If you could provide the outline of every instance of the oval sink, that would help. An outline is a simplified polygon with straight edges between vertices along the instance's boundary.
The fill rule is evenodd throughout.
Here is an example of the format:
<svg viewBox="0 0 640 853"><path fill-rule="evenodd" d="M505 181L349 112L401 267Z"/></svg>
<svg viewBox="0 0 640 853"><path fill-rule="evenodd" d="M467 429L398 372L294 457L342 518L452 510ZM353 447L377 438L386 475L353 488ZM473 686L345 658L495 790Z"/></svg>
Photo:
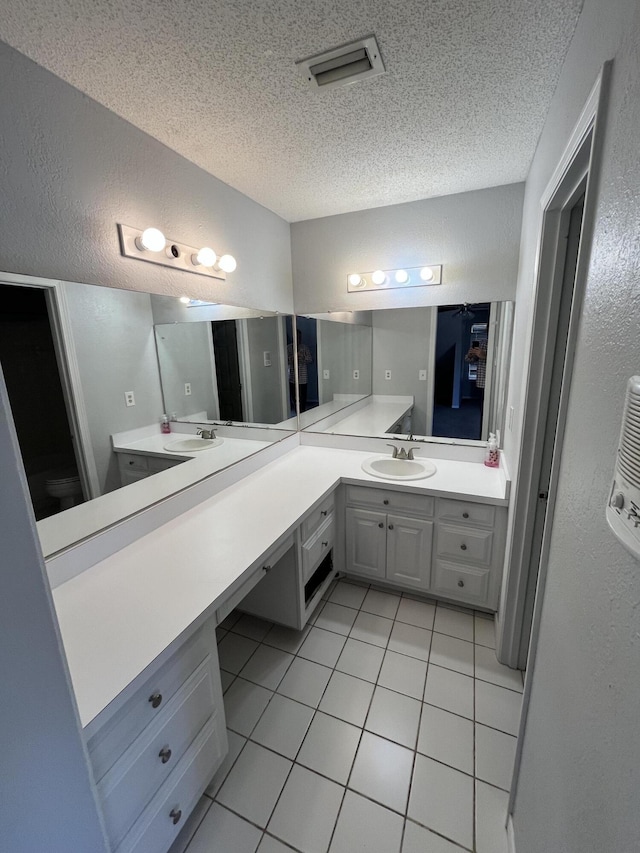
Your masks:
<svg viewBox="0 0 640 853"><path fill-rule="evenodd" d="M365 460L362 464L362 470L369 474L383 479L404 480L410 480L427 478L435 474L437 470L436 466L430 461L417 459L411 460L393 458L389 456L376 456Z"/></svg>
<svg viewBox="0 0 640 853"><path fill-rule="evenodd" d="M204 439L197 437L190 437L169 442L164 445L164 449L171 452L186 452L190 453L204 450L221 445L225 439L220 437L213 439Z"/></svg>

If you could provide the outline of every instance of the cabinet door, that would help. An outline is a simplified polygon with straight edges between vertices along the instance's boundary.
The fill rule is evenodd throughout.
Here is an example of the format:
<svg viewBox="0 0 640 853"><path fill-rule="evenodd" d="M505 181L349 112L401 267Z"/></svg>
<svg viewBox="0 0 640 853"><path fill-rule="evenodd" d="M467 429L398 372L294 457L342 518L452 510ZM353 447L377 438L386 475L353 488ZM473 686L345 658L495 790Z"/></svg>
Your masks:
<svg viewBox="0 0 640 853"><path fill-rule="evenodd" d="M386 552L386 514L373 512L347 507L346 512L346 571L378 578L385 578Z"/></svg>
<svg viewBox="0 0 640 853"><path fill-rule="evenodd" d="M403 585L424 590L428 589L430 584L431 552L433 532L433 522L388 515L387 520L387 578Z"/></svg>

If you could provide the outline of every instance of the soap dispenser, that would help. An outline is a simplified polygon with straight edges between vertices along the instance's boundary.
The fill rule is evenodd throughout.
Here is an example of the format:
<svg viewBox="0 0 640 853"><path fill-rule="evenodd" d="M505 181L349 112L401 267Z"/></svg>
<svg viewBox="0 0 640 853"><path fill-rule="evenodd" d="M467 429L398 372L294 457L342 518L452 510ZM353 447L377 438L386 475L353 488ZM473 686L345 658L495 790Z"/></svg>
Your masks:
<svg viewBox="0 0 640 853"><path fill-rule="evenodd" d="M499 453L497 440L495 433L490 433L486 449L484 462L485 466L493 468L499 467Z"/></svg>
<svg viewBox="0 0 640 853"><path fill-rule="evenodd" d="M171 427L169 419L167 415L163 414L161 421L161 434L171 434Z"/></svg>

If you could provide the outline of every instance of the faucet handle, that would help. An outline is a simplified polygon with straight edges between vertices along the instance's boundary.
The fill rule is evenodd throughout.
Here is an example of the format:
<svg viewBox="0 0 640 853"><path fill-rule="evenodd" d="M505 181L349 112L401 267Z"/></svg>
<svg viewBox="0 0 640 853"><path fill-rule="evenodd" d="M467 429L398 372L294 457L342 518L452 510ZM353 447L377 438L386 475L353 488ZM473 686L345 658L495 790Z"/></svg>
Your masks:
<svg viewBox="0 0 640 853"><path fill-rule="evenodd" d="M390 443L387 443L387 447L388 446L392 447L393 452L392 454L392 458L397 458L398 454L398 448L397 446Z"/></svg>
<svg viewBox="0 0 640 853"><path fill-rule="evenodd" d="M413 461L414 457L414 450L419 449L419 445L413 445L408 451L408 459Z"/></svg>

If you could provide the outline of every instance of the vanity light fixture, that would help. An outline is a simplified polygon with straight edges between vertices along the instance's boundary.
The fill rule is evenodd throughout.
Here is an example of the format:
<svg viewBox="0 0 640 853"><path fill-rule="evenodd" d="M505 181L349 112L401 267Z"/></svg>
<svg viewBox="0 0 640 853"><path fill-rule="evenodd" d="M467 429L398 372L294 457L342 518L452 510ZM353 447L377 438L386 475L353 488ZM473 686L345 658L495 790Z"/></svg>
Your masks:
<svg viewBox="0 0 640 853"><path fill-rule="evenodd" d="M214 250L209 247L198 248L166 239L163 233L157 228L136 229L119 223L118 228L122 255L180 270L226 281L226 274L235 271L237 264L235 258L229 254L224 254L219 258Z"/></svg>
<svg viewBox="0 0 640 853"><path fill-rule="evenodd" d="M411 287L442 284L442 265L431 265L413 268L403 268L391 270L376 270L370 273L353 273L347 276L347 291L351 292L364 290L391 289L401 287Z"/></svg>

